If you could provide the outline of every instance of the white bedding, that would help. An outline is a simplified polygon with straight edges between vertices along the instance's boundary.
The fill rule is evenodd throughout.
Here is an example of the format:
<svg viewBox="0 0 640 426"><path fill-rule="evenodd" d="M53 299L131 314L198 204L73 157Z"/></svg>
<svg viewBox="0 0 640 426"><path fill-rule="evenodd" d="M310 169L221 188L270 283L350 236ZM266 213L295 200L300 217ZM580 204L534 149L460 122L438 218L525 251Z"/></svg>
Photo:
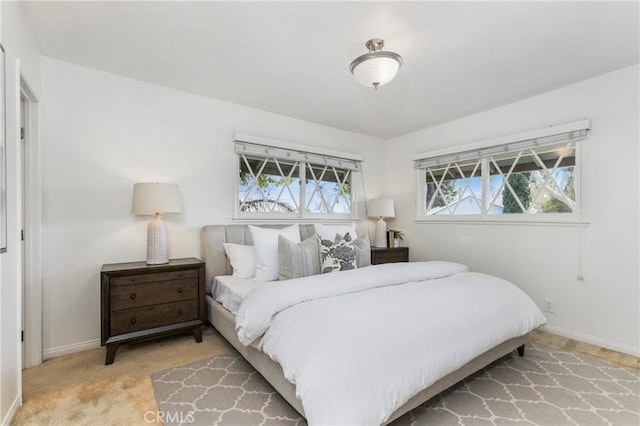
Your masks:
<svg viewBox="0 0 640 426"><path fill-rule="evenodd" d="M263 351L282 366L286 378L296 385L296 394L301 400L309 424L381 424L399 407L420 391L488 350L509 339L523 335L545 323L545 318L531 299L511 283L488 275L467 272L464 265L446 262L413 262L380 265L338 273L307 277L257 287L245 296L236 317L236 329L240 340L245 346L257 342Z"/></svg>
<svg viewBox="0 0 640 426"><path fill-rule="evenodd" d="M248 292L261 285L265 284L258 282L253 278L249 278L245 279L241 278L236 278L230 275L225 276L216 276L212 284L211 292L214 299L220 303L227 309L234 314L236 314L243 300Z"/></svg>

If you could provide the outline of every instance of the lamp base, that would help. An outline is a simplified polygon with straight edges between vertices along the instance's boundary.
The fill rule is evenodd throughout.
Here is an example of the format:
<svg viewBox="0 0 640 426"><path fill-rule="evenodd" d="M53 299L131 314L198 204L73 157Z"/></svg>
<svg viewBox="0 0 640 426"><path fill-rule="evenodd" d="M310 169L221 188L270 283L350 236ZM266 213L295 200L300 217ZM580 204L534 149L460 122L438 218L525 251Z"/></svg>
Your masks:
<svg viewBox="0 0 640 426"><path fill-rule="evenodd" d="M169 263L168 252L168 236L167 226L165 222L161 220L160 216L156 215L148 224L147 235L147 264L151 265L164 264Z"/></svg>
<svg viewBox="0 0 640 426"><path fill-rule="evenodd" d="M376 230L374 243L374 247L381 248L387 248L387 231L386 222L380 217L376 224Z"/></svg>

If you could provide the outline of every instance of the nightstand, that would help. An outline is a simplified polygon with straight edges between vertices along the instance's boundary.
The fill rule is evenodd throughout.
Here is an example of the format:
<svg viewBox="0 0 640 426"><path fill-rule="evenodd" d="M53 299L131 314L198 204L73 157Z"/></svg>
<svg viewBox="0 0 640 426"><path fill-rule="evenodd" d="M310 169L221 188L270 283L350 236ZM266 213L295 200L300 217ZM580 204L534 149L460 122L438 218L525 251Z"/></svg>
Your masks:
<svg viewBox="0 0 640 426"><path fill-rule="evenodd" d="M144 262L121 263L103 265L101 272L101 344L107 347L105 366L113 363L119 344L191 330L197 343L202 341L201 326L206 323L205 278L205 264L197 258L172 259L168 264L158 265L148 265Z"/></svg>
<svg viewBox="0 0 640 426"><path fill-rule="evenodd" d="M371 261L372 265L387 263L404 262L409 262L409 247L385 248L381 248L371 247Z"/></svg>

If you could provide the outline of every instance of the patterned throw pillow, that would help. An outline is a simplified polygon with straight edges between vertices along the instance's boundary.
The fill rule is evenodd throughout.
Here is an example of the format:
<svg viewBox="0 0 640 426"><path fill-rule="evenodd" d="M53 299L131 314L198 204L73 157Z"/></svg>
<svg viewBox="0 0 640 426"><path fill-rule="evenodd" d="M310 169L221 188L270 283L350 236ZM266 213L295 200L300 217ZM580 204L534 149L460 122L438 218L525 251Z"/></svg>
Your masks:
<svg viewBox="0 0 640 426"><path fill-rule="evenodd" d="M370 242L369 238L368 233L364 233L363 235L352 241L355 249L356 263L358 268L366 267L371 265L371 251ZM346 233L344 237L347 241L351 241L351 237L350 233ZM340 234L336 234L336 243L343 238Z"/></svg>
<svg viewBox="0 0 640 426"><path fill-rule="evenodd" d="M320 250L321 274L354 269L357 268L355 248L348 232L343 238L336 242L318 237L320 240Z"/></svg>

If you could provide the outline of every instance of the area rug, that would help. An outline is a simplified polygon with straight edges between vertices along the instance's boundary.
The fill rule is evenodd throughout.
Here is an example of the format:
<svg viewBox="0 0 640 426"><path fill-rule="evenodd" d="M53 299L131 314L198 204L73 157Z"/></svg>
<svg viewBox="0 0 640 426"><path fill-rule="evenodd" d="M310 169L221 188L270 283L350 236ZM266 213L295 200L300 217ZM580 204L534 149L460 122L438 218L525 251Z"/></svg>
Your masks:
<svg viewBox="0 0 640 426"><path fill-rule="evenodd" d="M515 352L497 361L393 422L393 426L410 425L640 425L640 374L632 370L608 365L594 359L541 344L528 343L524 358L518 357ZM216 357L156 373L151 376L160 414L166 425L306 425L305 421L277 393L237 352L233 351Z"/></svg>

